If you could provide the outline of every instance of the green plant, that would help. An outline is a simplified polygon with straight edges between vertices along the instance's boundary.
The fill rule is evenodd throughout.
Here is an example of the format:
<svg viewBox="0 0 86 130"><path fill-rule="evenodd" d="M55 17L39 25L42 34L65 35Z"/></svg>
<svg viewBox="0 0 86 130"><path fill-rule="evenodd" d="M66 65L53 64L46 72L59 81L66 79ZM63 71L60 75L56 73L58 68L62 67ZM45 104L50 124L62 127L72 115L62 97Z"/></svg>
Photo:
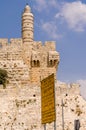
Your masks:
<svg viewBox="0 0 86 130"><path fill-rule="evenodd" d="M6 88L7 78L8 78L7 71L3 69L0 69L0 84L2 84L4 89Z"/></svg>

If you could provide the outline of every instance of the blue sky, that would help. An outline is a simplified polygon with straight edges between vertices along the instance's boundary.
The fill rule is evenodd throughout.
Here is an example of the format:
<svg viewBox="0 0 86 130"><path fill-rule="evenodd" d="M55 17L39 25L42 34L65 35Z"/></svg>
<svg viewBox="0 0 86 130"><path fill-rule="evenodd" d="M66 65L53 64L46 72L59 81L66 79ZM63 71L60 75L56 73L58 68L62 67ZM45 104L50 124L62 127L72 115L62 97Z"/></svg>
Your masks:
<svg viewBox="0 0 86 130"><path fill-rule="evenodd" d="M81 87L82 93L85 97L86 93L86 57L85 59L86 53L86 0L37 0L13 0L15 1L9 0L1 0L0 5L0 37L3 38L17 38L21 37L21 16L24 8L27 2L30 5L34 14L34 40L37 41L42 41L43 43L46 41L56 41L56 49L60 54L60 63L58 68L57 79L64 82L78 82L82 85Z"/></svg>

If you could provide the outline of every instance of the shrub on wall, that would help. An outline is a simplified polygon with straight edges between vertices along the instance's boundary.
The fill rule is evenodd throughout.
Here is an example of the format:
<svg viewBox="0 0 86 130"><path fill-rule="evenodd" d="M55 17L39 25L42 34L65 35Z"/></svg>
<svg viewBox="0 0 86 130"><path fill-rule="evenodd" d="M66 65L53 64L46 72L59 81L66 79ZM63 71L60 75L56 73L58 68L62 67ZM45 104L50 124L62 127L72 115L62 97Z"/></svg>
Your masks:
<svg viewBox="0 0 86 130"><path fill-rule="evenodd" d="M5 87L6 89L6 84L8 76L7 73L7 71L3 69L0 69L0 84L2 84L4 89Z"/></svg>

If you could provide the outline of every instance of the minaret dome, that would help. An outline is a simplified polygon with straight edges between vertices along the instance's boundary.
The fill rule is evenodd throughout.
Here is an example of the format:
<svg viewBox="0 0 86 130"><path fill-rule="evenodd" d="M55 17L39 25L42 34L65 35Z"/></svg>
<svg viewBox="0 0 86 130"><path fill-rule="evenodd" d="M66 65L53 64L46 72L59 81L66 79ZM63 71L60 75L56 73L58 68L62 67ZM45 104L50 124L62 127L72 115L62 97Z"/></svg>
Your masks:
<svg viewBox="0 0 86 130"><path fill-rule="evenodd" d="M29 13L31 12L31 9L29 5L26 5L25 10L24 8L24 12Z"/></svg>

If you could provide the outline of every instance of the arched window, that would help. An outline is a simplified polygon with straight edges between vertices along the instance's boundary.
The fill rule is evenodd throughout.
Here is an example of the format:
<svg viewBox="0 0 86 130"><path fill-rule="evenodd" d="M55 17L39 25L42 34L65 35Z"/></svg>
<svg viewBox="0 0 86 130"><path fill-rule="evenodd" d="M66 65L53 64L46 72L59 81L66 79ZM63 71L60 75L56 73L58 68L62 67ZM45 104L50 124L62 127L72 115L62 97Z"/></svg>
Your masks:
<svg viewBox="0 0 86 130"><path fill-rule="evenodd" d="M36 61L34 59L34 68L36 65Z"/></svg>
<svg viewBox="0 0 86 130"><path fill-rule="evenodd" d="M34 67L35 67L36 63L36 61L34 59L31 63L31 66Z"/></svg>
<svg viewBox="0 0 86 130"><path fill-rule="evenodd" d="M33 66L31 67L40 67L40 63L39 60L33 60L31 65Z"/></svg>
<svg viewBox="0 0 86 130"><path fill-rule="evenodd" d="M58 60L54 60L54 65L56 65L57 61Z"/></svg>
<svg viewBox="0 0 86 130"><path fill-rule="evenodd" d="M41 66L40 65L40 63L38 59L37 61L37 67Z"/></svg>
<svg viewBox="0 0 86 130"><path fill-rule="evenodd" d="M51 59L50 62L50 66L52 66L53 61Z"/></svg>

